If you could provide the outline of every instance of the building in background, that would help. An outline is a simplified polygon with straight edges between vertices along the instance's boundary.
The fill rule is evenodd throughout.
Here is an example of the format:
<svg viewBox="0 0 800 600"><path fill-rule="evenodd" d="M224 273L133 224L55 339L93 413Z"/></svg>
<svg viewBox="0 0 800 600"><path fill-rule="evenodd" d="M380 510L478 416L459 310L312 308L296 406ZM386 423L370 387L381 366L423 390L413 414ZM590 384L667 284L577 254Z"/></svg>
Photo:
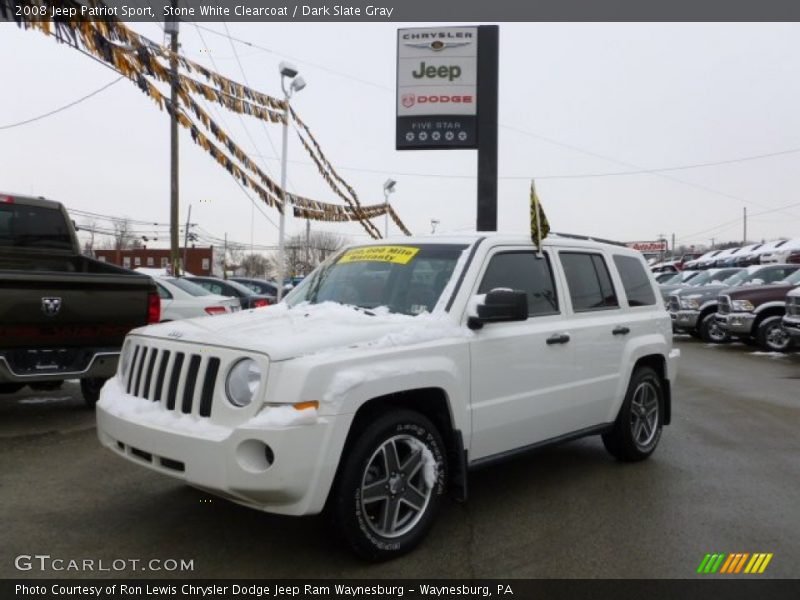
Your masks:
<svg viewBox="0 0 800 600"><path fill-rule="evenodd" d="M131 269L142 267L149 268L168 268L170 259L170 251L167 247L158 249L142 247L122 250L108 249L98 249L94 250L95 257L99 260ZM183 270L195 275L211 275L214 263L213 256L213 246L208 247L191 247L185 250L186 262ZM180 256L184 257L184 248L180 248Z"/></svg>

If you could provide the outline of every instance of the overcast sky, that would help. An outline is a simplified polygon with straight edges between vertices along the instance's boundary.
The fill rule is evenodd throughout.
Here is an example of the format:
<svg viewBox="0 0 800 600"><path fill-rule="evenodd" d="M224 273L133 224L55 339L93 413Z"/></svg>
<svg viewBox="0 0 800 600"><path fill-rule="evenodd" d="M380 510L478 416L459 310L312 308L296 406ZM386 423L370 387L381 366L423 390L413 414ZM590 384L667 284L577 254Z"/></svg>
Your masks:
<svg viewBox="0 0 800 600"><path fill-rule="evenodd" d="M501 24L499 230L509 232L527 231L529 177L537 176L537 188L553 229L623 240L644 240L674 233L679 243L708 244L710 240L741 240L743 206L750 212L748 238L800 237L800 152L726 165L650 174L571 178L554 177L673 167L800 149L800 24ZM354 186L364 204L382 202L382 184L389 175L399 181L392 201L412 231L429 233L431 218L440 220L438 232L474 230L476 151L394 151L396 29L405 24L228 24L230 34L268 50L234 43L250 86L279 96L278 64L283 58L296 62L308 84L292 101L342 175ZM55 198L74 208L166 224L169 212L169 125L167 115L127 80L56 116L0 132L0 190ZM0 97L0 127L47 112L95 90L117 77L111 70L44 35L4 23L0 25L2 93ZM192 221L214 236L250 243L252 206L233 178L181 132L181 216L192 203ZM221 109L220 123L278 179L281 126L263 125ZM182 52L211 68L211 56L224 76L244 80L229 39L213 33L182 24ZM293 135L289 190L328 202L337 202ZM277 227L255 212L253 238L256 245L276 244ZM365 239L358 224L316 224L312 227L348 233L356 241ZM135 30L161 42L164 34L156 24L132 24ZM225 34L223 22L203 25ZM290 219L289 233L300 230L301 222ZM277 211L265 207L266 214L277 224Z"/></svg>

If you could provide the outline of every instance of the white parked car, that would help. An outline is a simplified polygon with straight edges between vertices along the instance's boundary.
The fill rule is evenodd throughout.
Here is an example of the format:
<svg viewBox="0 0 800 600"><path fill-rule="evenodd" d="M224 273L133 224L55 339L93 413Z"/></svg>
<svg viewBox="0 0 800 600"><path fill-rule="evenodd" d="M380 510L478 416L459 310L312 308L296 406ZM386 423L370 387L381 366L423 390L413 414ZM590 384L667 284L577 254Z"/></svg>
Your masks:
<svg viewBox="0 0 800 600"><path fill-rule="evenodd" d="M238 299L212 294L203 287L185 279L168 276L162 277L153 277L161 300L161 322L172 321L212 315L222 315L240 311L240 305Z"/></svg>
<svg viewBox="0 0 800 600"><path fill-rule="evenodd" d="M306 515L328 510L343 538L359 555L376 561L411 550L427 534L445 492L466 500L467 470L532 448L599 433L607 450L621 461L639 461L652 455L669 420L679 351L671 348L671 323L641 254L625 247L565 236L550 236L539 256L529 238L494 235L408 238L393 245L354 246L336 254L303 281L279 305L217 318L169 323L133 330L125 342L118 374L104 386L96 415L101 444L128 460L251 508L288 515Z"/></svg>
<svg viewBox="0 0 800 600"><path fill-rule="evenodd" d="M795 238L787 241L776 248L761 254L760 260L762 264L780 263L784 263L788 262L789 256L793 254L795 251L800 250L800 238Z"/></svg>

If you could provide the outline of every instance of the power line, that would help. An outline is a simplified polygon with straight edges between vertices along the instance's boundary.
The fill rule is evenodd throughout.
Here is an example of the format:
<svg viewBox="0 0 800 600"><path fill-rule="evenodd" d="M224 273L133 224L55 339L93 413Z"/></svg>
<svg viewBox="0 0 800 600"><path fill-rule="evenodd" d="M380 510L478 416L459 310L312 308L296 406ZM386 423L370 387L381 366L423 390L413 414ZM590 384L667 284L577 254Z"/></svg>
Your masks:
<svg viewBox="0 0 800 600"><path fill-rule="evenodd" d="M14 123L0 126L0 130L9 129L35 122L56 114L68 109L89 99L104 91L117 83L125 77L121 76L88 94L78 99L60 107L35 117Z"/></svg>
<svg viewBox="0 0 800 600"><path fill-rule="evenodd" d="M741 222L741 218L736 218L722 223L716 226L683 236L676 238L676 240L685 240L694 238L696 236L704 234L724 228L730 228L733 224L737 224ZM750 218L781 211L787 208L791 208L796 206L800 206L800 202L797 202L782 206L777 207L751 214L748 218Z"/></svg>
<svg viewBox="0 0 800 600"><path fill-rule="evenodd" d="M228 38L230 40L258 50L294 61L356 82L387 91L394 92L393 88L374 82L328 67L324 65L284 54L258 44L238 38L227 33L223 33L207 27L195 23L195 26L215 35Z"/></svg>

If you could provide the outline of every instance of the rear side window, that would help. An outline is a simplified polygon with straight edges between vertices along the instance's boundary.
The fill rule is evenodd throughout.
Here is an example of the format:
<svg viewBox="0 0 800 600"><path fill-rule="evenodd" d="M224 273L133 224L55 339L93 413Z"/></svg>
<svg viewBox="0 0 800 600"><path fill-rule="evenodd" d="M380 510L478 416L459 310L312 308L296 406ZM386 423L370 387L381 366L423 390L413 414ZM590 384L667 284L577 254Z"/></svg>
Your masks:
<svg viewBox="0 0 800 600"><path fill-rule="evenodd" d="M72 242L67 223L61 211L57 209L21 204L10 204L2 203L0 207L0 246L21 248L25 247L48 248L62 250L72 250Z"/></svg>
<svg viewBox="0 0 800 600"><path fill-rule="evenodd" d="M634 257L619 255L614 255L613 259L619 273L628 301L630 307L656 305L656 300L649 277L640 260Z"/></svg>
<svg viewBox="0 0 800 600"><path fill-rule="evenodd" d="M528 302L528 316L538 316L558 313L558 303L551 266L547 255L540 257L532 252L509 252L494 255L491 259L478 290L478 294L484 294L496 288L506 288L527 292Z"/></svg>
<svg viewBox="0 0 800 600"><path fill-rule="evenodd" d="M567 281L573 309L577 312L615 308L619 307L607 266L602 256L597 254L574 252L561 252L560 257Z"/></svg>

